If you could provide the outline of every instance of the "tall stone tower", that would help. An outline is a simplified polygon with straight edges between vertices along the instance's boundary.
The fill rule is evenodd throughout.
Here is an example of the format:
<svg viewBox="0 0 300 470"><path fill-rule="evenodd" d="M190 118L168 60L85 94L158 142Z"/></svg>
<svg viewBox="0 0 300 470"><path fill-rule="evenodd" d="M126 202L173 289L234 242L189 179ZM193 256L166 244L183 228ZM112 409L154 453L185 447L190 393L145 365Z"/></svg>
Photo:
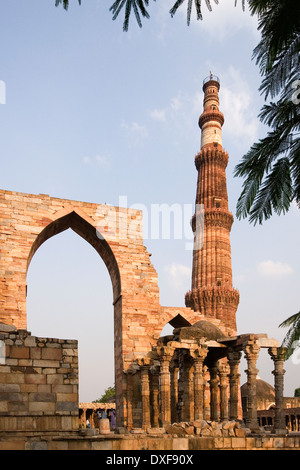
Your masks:
<svg viewBox="0 0 300 470"><path fill-rule="evenodd" d="M199 119L199 126L201 130L201 149L195 158L195 163L198 173L198 177L196 197L196 211L192 221L193 230L196 235L197 240L194 246L193 257L192 282L191 290L187 293L185 298L187 306L207 317L208 322L211 317L220 319L224 327L236 331L236 312L239 301L239 292L232 285L232 273L230 233L233 220L233 216L228 208L228 200L226 178L226 169L228 162L228 155L222 146L222 126L225 118L219 109L219 95L220 83L218 77L211 75L203 82L204 100L203 104L204 109Z"/></svg>

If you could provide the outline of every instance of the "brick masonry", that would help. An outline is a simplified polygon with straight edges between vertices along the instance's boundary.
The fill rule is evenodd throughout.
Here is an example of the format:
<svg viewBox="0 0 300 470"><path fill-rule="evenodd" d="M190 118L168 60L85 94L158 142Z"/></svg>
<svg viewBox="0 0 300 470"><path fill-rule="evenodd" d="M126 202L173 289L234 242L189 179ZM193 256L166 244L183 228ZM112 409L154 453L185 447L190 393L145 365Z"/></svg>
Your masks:
<svg viewBox="0 0 300 470"><path fill-rule="evenodd" d="M9 327L0 324L0 332L1 350L6 352L1 354L0 371L0 426L1 432L24 431L35 431L47 433L54 431L58 433L63 432L71 432L78 429L78 349L77 340L46 339L33 336L25 330L17 330L13 327Z"/></svg>
<svg viewBox="0 0 300 470"><path fill-rule="evenodd" d="M122 422L124 401L123 394L126 387L124 373L137 358L146 356L156 344L163 328L169 322L174 322L173 326L192 324L203 317L200 313L188 308L165 307L160 305L157 274L151 262L150 255L143 243L142 212L138 210L56 198L41 194L37 195L0 190L0 322L27 330L26 307L27 271L31 260L41 244L51 237L69 228L73 229L76 233L93 246L104 262L110 275L113 291L115 360L115 377L118 413L118 417ZM218 326L223 327L220 320L212 319Z"/></svg>

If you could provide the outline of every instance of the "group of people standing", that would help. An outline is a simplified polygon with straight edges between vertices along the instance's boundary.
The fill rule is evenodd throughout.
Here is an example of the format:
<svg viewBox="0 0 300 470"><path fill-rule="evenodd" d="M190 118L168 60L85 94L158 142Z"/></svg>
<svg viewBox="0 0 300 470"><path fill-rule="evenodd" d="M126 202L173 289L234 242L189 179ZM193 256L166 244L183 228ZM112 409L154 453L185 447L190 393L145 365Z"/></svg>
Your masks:
<svg viewBox="0 0 300 470"><path fill-rule="evenodd" d="M97 415L99 427L100 427L100 420L103 419L109 419L110 423L110 429L113 430L116 428L116 420L115 411L114 409L110 410L99 410L101 409L97 410Z"/></svg>

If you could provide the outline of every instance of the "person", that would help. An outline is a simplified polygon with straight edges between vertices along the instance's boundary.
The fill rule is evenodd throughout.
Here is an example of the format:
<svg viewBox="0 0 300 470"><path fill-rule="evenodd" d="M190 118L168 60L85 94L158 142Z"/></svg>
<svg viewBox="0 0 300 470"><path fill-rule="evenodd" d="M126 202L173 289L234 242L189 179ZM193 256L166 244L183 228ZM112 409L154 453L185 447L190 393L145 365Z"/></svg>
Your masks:
<svg viewBox="0 0 300 470"><path fill-rule="evenodd" d="M102 415L102 419L107 419L107 414L106 410L103 410Z"/></svg>
<svg viewBox="0 0 300 470"><path fill-rule="evenodd" d="M90 423L88 419L87 418L86 424L86 428L90 428Z"/></svg>
<svg viewBox="0 0 300 470"><path fill-rule="evenodd" d="M98 422L99 428L100 426L100 421L102 417L101 411L99 410L97 410L97 414Z"/></svg>
<svg viewBox="0 0 300 470"><path fill-rule="evenodd" d="M111 418L111 429L115 429L116 425L115 410L111 410L110 416Z"/></svg>

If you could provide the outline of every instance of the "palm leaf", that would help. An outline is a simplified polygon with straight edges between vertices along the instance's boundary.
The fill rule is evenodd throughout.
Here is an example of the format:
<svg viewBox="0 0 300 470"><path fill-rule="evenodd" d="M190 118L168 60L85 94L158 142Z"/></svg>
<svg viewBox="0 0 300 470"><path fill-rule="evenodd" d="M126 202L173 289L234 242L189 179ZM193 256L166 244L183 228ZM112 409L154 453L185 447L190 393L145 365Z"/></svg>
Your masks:
<svg viewBox="0 0 300 470"><path fill-rule="evenodd" d="M196 8L197 20L202 20L201 0L192 0L188 0L187 7L187 24L190 25L192 11L193 1L194 1L195 7ZM176 0L176 1L173 6L170 10L171 17L173 17L177 11L180 6L186 1L184 0ZM212 11L211 0L205 0L206 5L209 11ZM215 4L219 4L219 0L214 0Z"/></svg>
<svg viewBox="0 0 300 470"><path fill-rule="evenodd" d="M285 357L286 361L290 357L299 346L300 344L299 340L300 338L300 312L293 315L279 325L279 327L290 327L288 331L283 340L282 345L287 350Z"/></svg>
<svg viewBox="0 0 300 470"><path fill-rule="evenodd" d="M133 10L136 19L139 27L143 27L142 26L141 16L145 18L151 18L146 8L149 4L149 0L116 0L110 8L110 11L112 11L113 15L112 19L115 20L119 15L121 11L125 5L125 14L123 24L123 30L128 32L129 25L129 21L132 10Z"/></svg>
<svg viewBox="0 0 300 470"><path fill-rule="evenodd" d="M55 5L56 7L60 5L62 2L63 4L63 6L65 10L67 10L69 6L69 0L55 0ZM81 5L81 0L78 0L79 5Z"/></svg>

